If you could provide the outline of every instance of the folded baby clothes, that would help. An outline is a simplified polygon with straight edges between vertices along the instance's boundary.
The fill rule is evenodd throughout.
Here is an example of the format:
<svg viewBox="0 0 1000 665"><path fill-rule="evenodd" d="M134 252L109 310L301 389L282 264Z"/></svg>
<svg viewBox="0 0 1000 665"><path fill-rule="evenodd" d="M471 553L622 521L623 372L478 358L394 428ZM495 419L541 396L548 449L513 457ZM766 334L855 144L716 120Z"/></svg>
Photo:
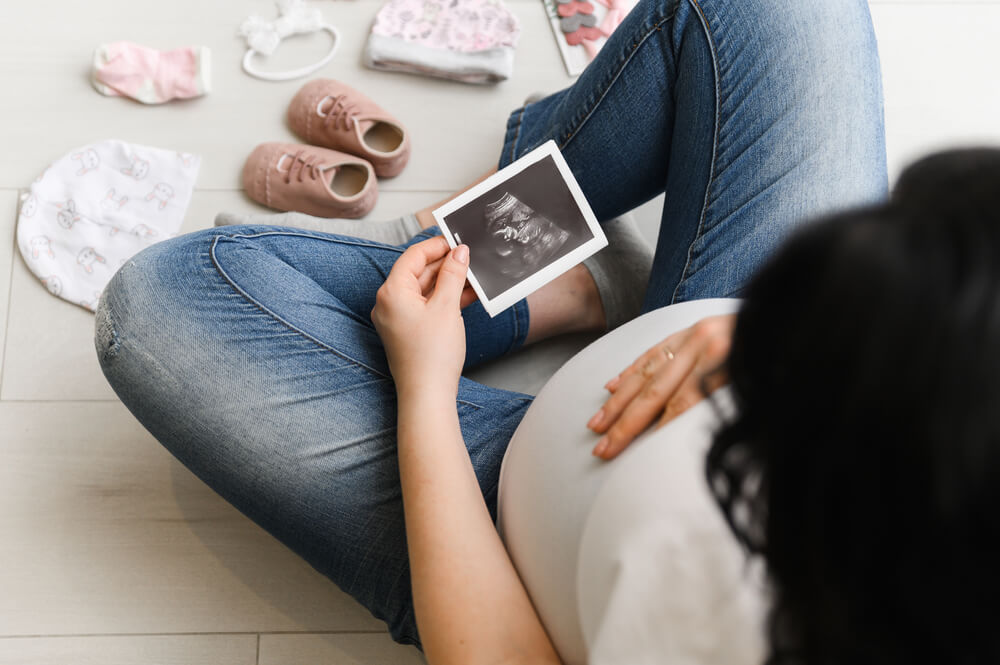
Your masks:
<svg viewBox="0 0 1000 665"><path fill-rule="evenodd" d="M129 42L117 42L100 45L95 51L92 66L91 81L96 90L107 96L125 96L146 104L158 104L175 99L186 99L201 96L209 92L211 79L210 50L206 47L184 47L166 51L161 51Z"/></svg>
<svg viewBox="0 0 1000 665"><path fill-rule="evenodd" d="M110 140L77 148L49 166L21 197L17 228L18 247L28 267L42 282L51 294L94 311L101 293L113 274L131 257L147 246L176 234L189 204L200 163L200 156Z"/></svg>
<svg viewBox="0 0 1000 665"><path fill-rule="evenodd" d="M469 83L491 83L508 79L512 73L514 53L520 31L519 21L500 0L389 0L378 12L364 52L364 63L374 69L415 73Z"/></svg>

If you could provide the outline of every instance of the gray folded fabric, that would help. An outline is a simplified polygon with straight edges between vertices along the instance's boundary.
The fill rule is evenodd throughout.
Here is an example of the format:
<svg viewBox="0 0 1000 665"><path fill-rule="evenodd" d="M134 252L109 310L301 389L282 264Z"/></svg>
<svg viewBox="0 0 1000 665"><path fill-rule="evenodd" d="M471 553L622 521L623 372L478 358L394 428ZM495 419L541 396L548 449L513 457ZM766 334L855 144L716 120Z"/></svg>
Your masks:
<svg viewBox="0 0 1000 665"><path fill-rule="evenodd" d="M376 70L407 72L468 83L482 84L499 82L508 79L513 72L514 48L503 47L467 52L456 51L444 48L434 48L406 41L400 38L370 34L363 55L363 61L366 66Z"/></svg>

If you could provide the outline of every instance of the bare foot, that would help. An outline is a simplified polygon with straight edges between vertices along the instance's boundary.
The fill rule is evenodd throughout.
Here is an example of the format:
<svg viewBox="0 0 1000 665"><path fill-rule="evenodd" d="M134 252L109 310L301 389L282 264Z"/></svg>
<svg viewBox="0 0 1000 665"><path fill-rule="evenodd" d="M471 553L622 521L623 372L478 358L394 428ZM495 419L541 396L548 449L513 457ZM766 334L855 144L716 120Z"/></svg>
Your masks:
<svg viewBox="0 0 1000 665"><path fill-rule="evenodd" d="M584 265L579 264L543 287L529 295L527 299L530 315L529 329L525 344L530 344L556 335L577 332L603 332L606 328L606 319L599 293L589 270Z"/></svg>

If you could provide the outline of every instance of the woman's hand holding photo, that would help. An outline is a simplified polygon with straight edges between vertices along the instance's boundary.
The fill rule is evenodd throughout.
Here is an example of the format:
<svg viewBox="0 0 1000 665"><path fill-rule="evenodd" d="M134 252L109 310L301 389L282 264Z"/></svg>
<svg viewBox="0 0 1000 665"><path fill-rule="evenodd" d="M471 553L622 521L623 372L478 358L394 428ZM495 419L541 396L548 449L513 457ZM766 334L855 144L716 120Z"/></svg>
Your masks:
<svg viewBox="0 0 1000 665"><path fill-rule="evenodd" d="M465 358L465 329L460 310L477 299L475 294L466 282L469 252L464 244L451 251L443 237L435 237L409 247L396 262L385 282L378 290L372 320L383 343L398 393L413 391L444 391L454 398Z"/></svg>
<svg viewBox="0 0 1000 665"><path fill-rule="evenodd" d="M627 368L604 386L612 395L586 425L603 436L593 450L595 456L608 460L613 459L658 417L658 427L682 413L728 381L728 376L719 370L729 351L736 315L722 315L703 319L693 326L668 337L642 354Z"/></svg>
<svg viewBox="0 0 1000 665"><path fill-rule="evenodd" d="M483 496L462 433L455 401L466 350L465 328L460 309L477 299L475 293L465 285L470 253L464 244L451 251L445 239L437 237L410 246L396 261L376 297L372 318L383 343L397 390L397 451L415 615L426 660L433 665L496 663L542 663L554 665L560 662L500 539Z"/></svg>

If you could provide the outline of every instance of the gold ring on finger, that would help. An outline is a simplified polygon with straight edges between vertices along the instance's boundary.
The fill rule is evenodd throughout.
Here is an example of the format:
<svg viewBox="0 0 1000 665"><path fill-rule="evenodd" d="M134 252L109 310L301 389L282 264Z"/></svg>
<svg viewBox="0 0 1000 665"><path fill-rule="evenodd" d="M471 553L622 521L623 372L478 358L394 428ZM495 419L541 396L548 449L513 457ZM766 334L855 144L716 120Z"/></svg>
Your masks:
<svg viewBox="0 0 1000 665"><path fill-rule="evenodd" d="M673 360L675 356L674 354L668 345L664 344L661 348L661 352L662 351L666 357L668 361Z"/></svg>

